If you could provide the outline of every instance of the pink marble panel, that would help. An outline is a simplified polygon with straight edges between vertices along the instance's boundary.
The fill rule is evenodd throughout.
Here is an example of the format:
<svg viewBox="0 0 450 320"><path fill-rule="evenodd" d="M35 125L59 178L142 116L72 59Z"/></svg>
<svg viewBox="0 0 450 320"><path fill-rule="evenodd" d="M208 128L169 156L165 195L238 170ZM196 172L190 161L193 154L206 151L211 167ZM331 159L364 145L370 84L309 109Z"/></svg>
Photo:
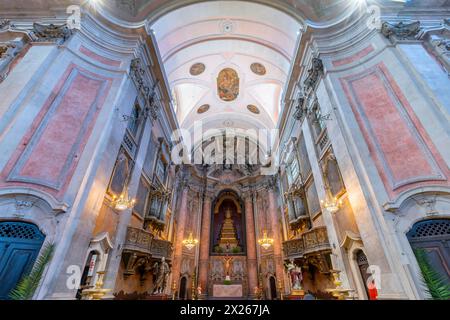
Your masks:
<svg viewBox="0 0 450 320"><path fill-rule="evenodd" d="M102 106L111 86L111 80L86 71L72 64L65 73L53 91L6 167L2 176L7 176L6 181L27 185L31 184L44 187L50 192L55 193L64 189L74 171L91 131L98 113Z"/></svg>
<svg viewBox="0 0 450 320"><path fill-rule="evenodd" d="M447 180L448 170L445 166L440 155L422 127L406 99L383 63L361 73L341 79L343 87L368 146L370 153L374 160L388 192L392 195L408 188L430 183L448 184Z"/></svg>

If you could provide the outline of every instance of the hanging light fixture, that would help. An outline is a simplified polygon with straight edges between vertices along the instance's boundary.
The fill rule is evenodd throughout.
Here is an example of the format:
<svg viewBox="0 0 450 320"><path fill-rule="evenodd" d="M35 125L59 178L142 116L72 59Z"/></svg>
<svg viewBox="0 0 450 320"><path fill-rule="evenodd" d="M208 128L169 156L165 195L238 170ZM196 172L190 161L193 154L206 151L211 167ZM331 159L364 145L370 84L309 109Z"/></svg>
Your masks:
<svg viewBox="0 0 450 320"><path fill-rule="evenodd" d="M265 250L267 250L273 245L274 241L274 239L268 237L267 235L267 231L264 231L263 236L263 238L258 240L258 244L262 246Z"/></svg>
<svg viewBox="0 0 450 320"><path fill-rule="evenodd" d="M136 200L134 199L130 199L128 195L128 191L126 190L118 197L114 195L112 201L114 208L119 211L122 211L133 208L136 202Z"/></svg>
<svg viewBox="0 0 450 320"><path fill-rule="evenodd" d="M198 243L198 240L193 238L192 232L191 232L188 238L183 240L182 243L188 250L192 250Z"/></svg>
<svg viewBox="0 0 450 320"><path fill-rule="evenodd" d="M321 200L321 205L331 213L336 213L340 208L342 204L342 201L337 199L336 197L335 197L330 200Z"/></svg>

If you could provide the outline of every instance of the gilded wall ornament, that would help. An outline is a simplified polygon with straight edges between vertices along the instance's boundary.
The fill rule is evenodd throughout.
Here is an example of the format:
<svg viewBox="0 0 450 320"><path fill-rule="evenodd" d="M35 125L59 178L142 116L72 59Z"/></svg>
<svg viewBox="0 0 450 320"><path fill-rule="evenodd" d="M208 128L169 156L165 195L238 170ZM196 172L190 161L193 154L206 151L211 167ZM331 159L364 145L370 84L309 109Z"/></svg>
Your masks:
<svg viewBox="0 0 450 320"><path fill-rule="evenodd" d="M255 114L260 114L260 111L258 107L254 105L248 105L247 108L249 111Z"/></svg>
<svg viewBox="0 0 450 320"><path fill-rule="evenodd" d="M210 105L209 104L205 104L201 106L200 106L197 111L198 114L202 114L206 112L210 109Z"/></svg>
<svg viewBox="0 0 450 320"><path fill-rule="evenodd" d="M224 68L219 74L217 79L218 93L221 100L229 102L230 101L234 101L238 97L239 93L239 84L240 80L237 73L234 69L230 68Z"/></svg>
<svg viewBox="0 0 450 320"><path fill-rule="evenodd" d="M265 66L260 63L252 63L250 67L251 71L256 74L261 76L265 75L267 71L266 70Z"/></svg>
<svg viewBox="0 0 450 320"><path fill-rule="evenodd" d="M206 67L205 64L201 63L196 63L191 66L190 71L189 71L192 76L197 76L201 74L205 71Z"/></svg>

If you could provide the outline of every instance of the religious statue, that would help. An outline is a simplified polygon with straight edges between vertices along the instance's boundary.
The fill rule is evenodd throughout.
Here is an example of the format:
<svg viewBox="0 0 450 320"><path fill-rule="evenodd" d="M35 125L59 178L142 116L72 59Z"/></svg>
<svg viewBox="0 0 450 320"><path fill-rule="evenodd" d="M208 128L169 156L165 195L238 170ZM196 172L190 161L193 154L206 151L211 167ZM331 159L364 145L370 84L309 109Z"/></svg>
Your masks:
<svg viewBox="0 0 450 320"><path fill-rule="evenodd" d="M156 262L155 263L153 267L154 281L154 287L153 294L162 294L164 291L166 287L167 283L167 277L170 272L170 268L164 257L163 256L160 263Z"/></svg>
<svg viewBox="0 0 450 320"><path fill-rule="evenodd" d="M289 260L289 263L285 263L285 266L290 276L293 291L294 290L302 290L301 283L303 279L302 274L301 268L294 263L293 260Z"/></svg>
<svg viewBox="0 0 450 320"><path fill-rule="evenodd" d="M201 286L198 286L197 289L197 297L200 297L202 294L202 290Z"/></svg>
<svg viewBox="0 0 450 320"><path fill-rule="evenodd" d="M233 257L226 257L225 259L224 257L225 265L225 275L229 277L230 276L231 262L233 259Z"/></svg>

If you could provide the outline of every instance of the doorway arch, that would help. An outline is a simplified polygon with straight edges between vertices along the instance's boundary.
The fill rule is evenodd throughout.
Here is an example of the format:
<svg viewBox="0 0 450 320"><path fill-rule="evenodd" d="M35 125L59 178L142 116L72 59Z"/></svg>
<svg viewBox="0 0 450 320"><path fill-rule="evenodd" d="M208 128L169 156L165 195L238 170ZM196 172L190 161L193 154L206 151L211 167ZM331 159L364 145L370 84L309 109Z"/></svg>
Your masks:
<svg viewBox="0 0 450 320"><path fill-rule="evenodd" d="M427 219L415 223L407 235L408 240L414 252L421 249L424 251L433 269L437 271L450 284L450 219Z"/></svg>
<svg viewBox="0 0 450 320"><path fill-rule="evenodd" d="M30 272L33 266L45 239L45 235L41 232L37 226L31 223L15 221L4 221L0 223L0 300L5 300L9 299L9 295L24 275Z"/></svg>

